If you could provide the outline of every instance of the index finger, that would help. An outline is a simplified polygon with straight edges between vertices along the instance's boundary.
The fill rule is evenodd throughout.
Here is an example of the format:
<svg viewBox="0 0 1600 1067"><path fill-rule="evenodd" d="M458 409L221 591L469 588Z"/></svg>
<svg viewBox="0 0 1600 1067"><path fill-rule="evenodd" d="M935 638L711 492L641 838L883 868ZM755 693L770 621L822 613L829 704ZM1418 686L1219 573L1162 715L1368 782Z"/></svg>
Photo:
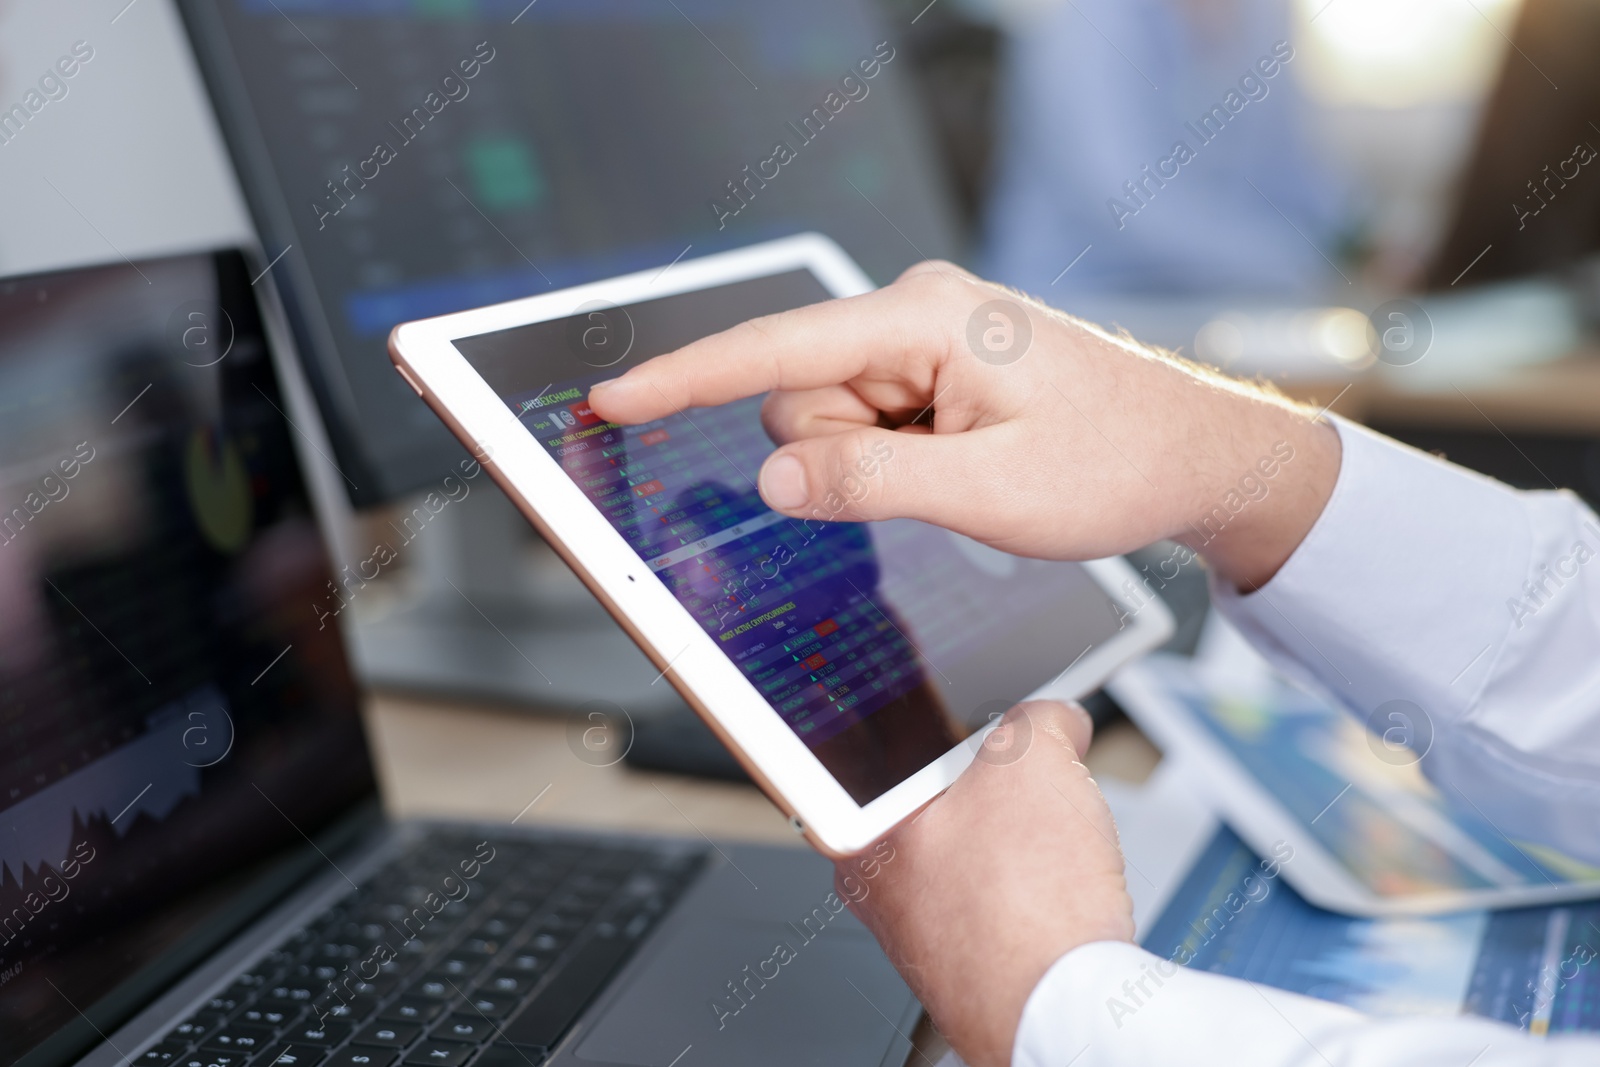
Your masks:
<svg viewBox="0 0 1600 1067"><path fill-rule="evenodd" d="M806 390L847 382L868 372L931 381L933 368L948 349L949 332L941 326L945 316L928 312L953 302L966 282L952 274L923 273L864 295L828 301L751 320L647 361L618 378L596 385L589 395L593 411L609 421L628 424L654 420L689 407L718 405L776 390Z"/></svg>

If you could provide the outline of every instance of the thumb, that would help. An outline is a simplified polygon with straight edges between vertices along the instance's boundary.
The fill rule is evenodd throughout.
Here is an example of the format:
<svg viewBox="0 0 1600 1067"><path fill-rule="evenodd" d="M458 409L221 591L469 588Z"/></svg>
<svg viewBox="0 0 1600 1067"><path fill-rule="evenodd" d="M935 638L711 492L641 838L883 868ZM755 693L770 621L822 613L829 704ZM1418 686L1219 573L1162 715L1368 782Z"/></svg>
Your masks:
<svg viewBox="0 0 1600 1067"><path fill-rule="evenodd" d="M1020 703L1009 709L991 731L974 733L968 742L974 754L972 773L984 773L979 767L1007 768L1031 756L1036 762L1028 764L1032 769L1048 776L1080 761L1093 738L1093 721L1081 705L1048 700L1034 700Z"/></svg>
<svg viewBox="0 0 1600 1067"><path fill-rule="evenodd" d="M1081 704L1047 700L1021 702L1008 714L1007 720L1026 718L1030 729L1050 737L1070 751L1072 760L1080 760L1092 740L1094 729L1093 720Z"/></svg>
<svg viewBox="0 0 1600 1067"><path fill-rule="evenodd" d="M995 479L983 475L981 456L986 452L979 438L995 430L987 429L952 435L903 433L874 426L793 441L779 448L764 461L759 477L759 492L770 508L792 517L825 521L869 521L893 518L914 518L977 537L996 535L997 531L974 529L974 521L995 517L985 498L992 496Z"/></svg>

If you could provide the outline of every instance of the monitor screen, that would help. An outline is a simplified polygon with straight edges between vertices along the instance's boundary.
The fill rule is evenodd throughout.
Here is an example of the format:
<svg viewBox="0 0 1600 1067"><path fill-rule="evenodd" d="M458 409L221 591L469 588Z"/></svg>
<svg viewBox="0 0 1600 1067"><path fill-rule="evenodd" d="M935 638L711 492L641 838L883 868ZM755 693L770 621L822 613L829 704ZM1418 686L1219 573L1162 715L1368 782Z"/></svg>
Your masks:
<svg viewBox="0 0 1600 1067"><path fill-rule="evenodd" d="M759 397L624 428L604 421L587 406L588 388L634 364L753 317L820 301L829 295L813 274L800 270L456 340L455 345L526 427L858 804L865 805L944 754L972 731L1048 682L1123 629L1122 610L1079 564L1020 558L912 519L865 523L791 519L767 508L756 489L757 471L774 446L762 428ZM860 498L894 461L892 443L841 478L836 492Z"/></svg>
<svg viewBox="0 0 1600 1067"><path fill-rule="evenodd" d="M947 195L919 123L904 43L863 0L675 0L457 0L186 0L180 4L269 258L283 255L273 269L353 497L358 504L382 500L441 477L464 453L392 371L384 349L388 331L403 321L520 297L810 229L832 236L880 283L920 258L955 254Z"/></svg>
<svg viewBox="0 0 1600 1067"><path fill-rule="evenodd" d="M355 690L337 627L321 624L317 612L331 577L241 256L192 256L0 281L0 732L0 1065L67 1062L108 1032L245 917L242 902L256 898L251 876L295 850L374 790Z"/></svg>

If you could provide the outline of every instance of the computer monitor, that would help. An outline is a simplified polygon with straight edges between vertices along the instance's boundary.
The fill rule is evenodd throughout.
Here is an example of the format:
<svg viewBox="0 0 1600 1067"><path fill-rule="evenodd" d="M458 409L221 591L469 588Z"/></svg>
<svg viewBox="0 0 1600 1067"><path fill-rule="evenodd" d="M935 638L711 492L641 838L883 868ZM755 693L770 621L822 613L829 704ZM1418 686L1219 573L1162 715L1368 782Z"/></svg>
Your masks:
<svg viewBox="0 0 1600 1067"><path fill-rule="evenodd" d="M457 0L183 0L181 7L259 232L284 301L353 501L365 505L425 487L453 468L464 452L391 369L383 346L397 322L537 293L788 233L817 230L837 239L873 276L885 281L922 256L952 256L956 246L947 194L911 98L908 61L870 5L854 0L777 4L719 0Z"/></svg>
<svg viewBox="0 0 1600 1067"><path fill-rule="evenodd" d="M1431 262L1426 281L1429 289L1448 290L1555 270L1600 251L1600 138L1600 67L1593 59L1600 42L1600 7L1570 0L1525 0L1505 54L1496 86L1482 112L1476 145L1464 173L1452 224Z"/></svg>
<svg viewBox="0 0 1600 1067"><path fill-rule="evenodd" d="M779 4L721 0L181 0L179 4L333 446L333 459L353 504L365 507L438 485L466 454L392 370L385 351L386 333L398 322L537 293L790 233L815 230L835 238L874 278L885 282L919 258L953 256L958 250L953 206L915 102L903 31L885 26L871 1L835 0ZM365 676L378 683L559 705L599 694L629 707L675 700L648 663L580 592L561 604L519 590L519 540L530 536L513 511L486 485L465 506L445 512L409 556L422 580L410 606L356 628L355 645Z"/></svg>

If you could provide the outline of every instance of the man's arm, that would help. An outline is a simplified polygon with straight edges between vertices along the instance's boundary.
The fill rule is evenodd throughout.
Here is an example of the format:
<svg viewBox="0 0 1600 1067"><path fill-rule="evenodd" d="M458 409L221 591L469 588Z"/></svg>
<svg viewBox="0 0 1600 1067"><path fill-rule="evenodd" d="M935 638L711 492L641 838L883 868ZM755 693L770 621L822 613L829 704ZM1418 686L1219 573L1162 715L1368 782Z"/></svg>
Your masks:
<svg viewBox="0 0 1600 1067"><path fill-rule="evenodd" d="M1359 717L1427 752L1420 766L1454 805L1487 821L1522 849L1546 844L1589 863L1600 864L1600 520L1570 493L1519 492L1341 421L1343 463L1335 490L1310 533L1269 584L1243 596L1221 581L1212 583L1218 608L1279 665L1314 681ZM1387 720L1384 708L1390 701L1409 701L1411 722Z"/></svg>
<svg viewBox="0 0 1600 1067"><path fill-rule="evenodd" d="M1490 754L1510 743L1509 785L1546 754L1593 751L1595 636L1593 569L1584 571L1583 608L1548 598L1519 630L1491 617L1574 527L1573 503L1524 495L1410 453L1252 388L1098 330L943 264L924 264L882 291L760 319L649 362L590 394L599 415L626 424L770 391L763 418L780 448L762 464L760 492L783 515L860 520L908 517L939 524L1019 555L1092 559L1173 537L1201 551L1219 582L1218 602L1279 657L1344 684L1340 700L1364 715L1385 699L1410 699L1426 709L1440 729L1431 773L1449 771L1449 753ZM1108 1019L1101 990L1128 979L1121 962L1148 960L1128 944L1131 912L1109 813L1076 756L1087 736L1086 717L1038 705L1014 711L1009 729L1030 729L1033 743L1015 763L975 762L948 791L888 837L897 857L856 907L953 1045L977 1067L1013 1062L1066 1067ZM1171 1022L1099 1044L1078 1063L1225 1062L1242 1067L1323 1062L1318 1053L1232 1022L1280 1008L1333 1054L1352 1050L1374 1065L1396 1062L1372 1050L1406 1027L1438 1028L1424 1043L1443 1050L1488 1028L1498 1040L1480 1065L1543 1056L1556 1044L1530 1044L1509 1029L1460 1019L1394 1024L1213 976L1184 972L1147 1015ZM972 330L1004 319L1032 342L1000 360L973 347ZM846 492L860 459L885 443L895 455L861 496ZM1529 812L1584 776L1565 766L1544 795L1529 795Z"/></svg>
<svg viewBox="0 0 1600 1067"><path fill-rule="evenodd" d="M1188 970L1128 944L1101 941L1068 952L1042 979L1027 1002L1012 1059L1013 1067L1144 1067L1151 1064L1181 1064L1192 1067L1563 1067L1600 1062L1600 1042L1590 1036L1537 1040L1499 1023L1464 1017L1373 1018L1330 1003L1239 980Z"/></svg>
<svg viewBox="0 0 1600 1067"><path fill-rule="evenodd" d="M1342 465L1333 493L1313 528L1269 583L1245 595L1224 580L1212 582L1217 606L1281 667L1312 679L1363 718L1393 699L1412 701L1426 718L1404 725L1414 745L1432 749L1421 765L1453 801L1485 818L1521 847L1542 843L1600 863L1600 521L1570 493L1518 492L1341 421ZM1130 945L1102 941L1067 952L1036 986L1025 1008L1013 1060L1016 1067L1099 1067L1152 1062L1225 1063L1232 1067L1351 1064L1362 1067L1593 1063L1600 1059L1600 1042L1590 1036L1539 1041L1500 1024L1469 1018L1374 1019L1343 1008L1255 984L1186 970Z"/></svg>

